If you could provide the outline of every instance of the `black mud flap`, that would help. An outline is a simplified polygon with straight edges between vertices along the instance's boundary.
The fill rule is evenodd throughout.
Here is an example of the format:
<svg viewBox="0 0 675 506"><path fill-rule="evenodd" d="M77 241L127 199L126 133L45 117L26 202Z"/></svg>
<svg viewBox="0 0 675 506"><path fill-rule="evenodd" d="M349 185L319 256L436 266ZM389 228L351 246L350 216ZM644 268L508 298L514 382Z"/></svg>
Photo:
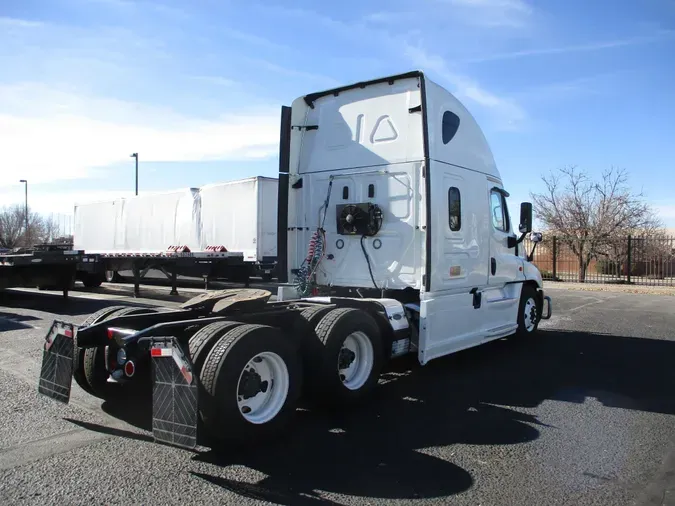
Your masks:
<svg viewBox="0 0 675 506"><path fill-rule="evenodd" d="M194 375L191 362L186 357L175 338L165 337L154 337L150 346L152 362L153 388L153 435L158 442L194 450L197 444L198 396L197 379Z"/></svg>
<svg viewBox="0 0 675 506"><path fill-rule="evenodd" d="M74 339L75 325L55 320L52 324L46 336L43 352L43 357L38 389L39 393L58 401L65 403L69 402L72 380Z"/></svg>

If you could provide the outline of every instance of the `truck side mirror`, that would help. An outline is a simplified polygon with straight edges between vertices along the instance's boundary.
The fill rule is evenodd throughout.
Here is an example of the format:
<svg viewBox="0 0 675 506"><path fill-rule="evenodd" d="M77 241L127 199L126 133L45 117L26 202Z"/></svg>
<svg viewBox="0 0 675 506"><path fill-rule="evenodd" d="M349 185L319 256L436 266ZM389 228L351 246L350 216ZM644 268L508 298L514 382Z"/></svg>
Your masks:
<svg viewBox="0 0 675 506"><path fill-rule="evenodd" d="M520 219L519 230L523 235L532 231L532 204L528 202L522 202L520 209Z"/></svg>
<svg viewBox="0 0 675 506"><path fill-rule="evenodd" d="M533 244L532 250L531 251L527 256L527 258L528 262L532 262L534 257L534 253L537 246L543 239L542 233L540 232L531 232L530 235L530 240Z"/></svg>

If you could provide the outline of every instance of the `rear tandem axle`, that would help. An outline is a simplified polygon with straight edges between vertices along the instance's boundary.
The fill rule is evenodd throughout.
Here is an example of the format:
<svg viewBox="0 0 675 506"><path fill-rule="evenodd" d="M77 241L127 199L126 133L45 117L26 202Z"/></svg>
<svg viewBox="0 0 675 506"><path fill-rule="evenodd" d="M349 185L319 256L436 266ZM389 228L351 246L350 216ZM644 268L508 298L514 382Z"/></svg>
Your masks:
<svg viewBox="0 0 675 506"><path fill-rule="evenodd" d="M384 362L396 349L396 356L410 351L409 333L392 329L387 308L376 301L341 299L269 302L271 293L263 290L239 289L204 294L187 301L179 309L114 306L92 315L80 326L55 320L47 334L39 385L39 393L61 402L69 403L72 378L87 392L101 398L113 400L144 377L141 371L149 372L153 387L153 409L152 430L156 441L192 449L197 445L197 427L200 420L214 446L250 444L278 435L291 421L301 393L317 402L348 405L365 398L376 385Z"/></svg>

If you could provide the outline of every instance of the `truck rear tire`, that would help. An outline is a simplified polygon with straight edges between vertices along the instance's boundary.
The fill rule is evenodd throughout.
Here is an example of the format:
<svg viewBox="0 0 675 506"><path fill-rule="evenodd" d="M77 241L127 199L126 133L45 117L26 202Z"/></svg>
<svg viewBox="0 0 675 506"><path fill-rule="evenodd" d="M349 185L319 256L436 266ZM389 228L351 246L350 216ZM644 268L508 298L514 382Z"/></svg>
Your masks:
<svg viewBox="0 0 675 506"><path fill-rule="evenodd" d="M538 300L536 291L534 287L528 284L524 284L522 288L517 320L518 326L515 335L519 338L527 337L535 335L538 329L538 325L540 321L541 313L537 300Z"/></svg>
<svg viewBox="0 0 675 506"><path fill-rule="evenodd" d="M220 338L208 354L200 375L204 395L200 404L201 418L216 446L238 446L255 444L278 437L293 418L302 388L302 366L296 350L278 329L269 326L245 324L232 329Z"/></svg>
<svg viewBox="0 0 675 506"><path fill-rule="evenodd" d="M190 359L193 365L193 370L196 375L199 375L207 356L217 341L221 337L230 330L242 323L230 321L221 321L212 323L200 329L190 338L188 343Z"/></svg>
<svg viewBox="0 0 675 506"><path fill-rule="evenodd" d="M74 344L73 367L73 377L78 385L86 392L91 395L95 395L93 390L87 380L84 371L84 361L85 349L77 347L77 333L75 333ZM122 310L127 308L127 306L110 306L101 309L87 317L81 325L83 327L89 326L104 320L108 316L117 311Z"/></svg>
<svg viewBox="0 0 675 506"><path fill-rule="evenodd" d="M306 373L312 368L312 360L323 352L323 344L316 334L316 327L323 317L336 307L334 306L312 306L304 309L298 314L293 326L287 333L298 349L303 363L303 369Z"/></svg>
<svg viewBox="0 0 675 506"><path fill-rule="evenodd" d="M117 271L111 270L106 270L105 273L105 281L109 283L115 283L120 282L121 278Z"/></svg>
<svg viewBox="0 0 675 506"><path fill-rule="evenodd" d="M332 310L335 309L333 306L314 306L305 309L301 311L300 315L307 323L312 329L315 329L316 325L320 322L322 318Z"/></svg>
<svg viewBox="0 0 675 506"><path fill-rule="evenodd" d="M106 365L105 348L104 346L93 348L86 348L83 355L82 368L85 379L90 389L89 393L99 398L106 399L110 397L115 390L115 385L107 382L109 375ZM106 321L121 316L128 315L139 312L157 312L152 308L123 307L106 315L101 321Z"/></svg>
<svg viewBox="0 0 675 506"><path fill-rule="evenodd" d="M83 273L81 278L83 285L87 288L93 288L100 287L103 281L103 276L98 274L90 273Z"/></svg>
<svg viewBox="0 0 675 506"><path fill-rule="evenodd" d="M313 401L325 405L329 403L338 407L358 404L368 397L376 387L383 364L383 345L380 330L375 320L365 311L353 308L338 308L332 310L322 318L316 327L316 335L323 346L322 353L312 357L310 369L307 376L307 383L312 386L307 391Z"/></svg>

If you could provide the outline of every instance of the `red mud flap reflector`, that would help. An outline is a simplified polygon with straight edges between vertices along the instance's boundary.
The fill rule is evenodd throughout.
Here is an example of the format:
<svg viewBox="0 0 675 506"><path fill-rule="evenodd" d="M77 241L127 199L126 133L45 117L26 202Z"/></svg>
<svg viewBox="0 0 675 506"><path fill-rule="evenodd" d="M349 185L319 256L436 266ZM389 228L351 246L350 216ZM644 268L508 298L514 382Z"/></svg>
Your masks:
<svg viewBox="0 0 675 506"><path fill-rule="evenodd" d="M197 380L193 373L192 365L183 352L175 339L167 337L154 337L150 349L152 360L153 390L153 434L156 441L193 450L197 444L198 398L197 391Z"/></svg>
<svg viewBox="0 0 675 506"><path fill-rule="evenodd" d="M73 363L74 335L75 330L74 325L56 320L52 324L45 339L38 391L43 395L64 403L68 403L71 390Z"/></svg>

